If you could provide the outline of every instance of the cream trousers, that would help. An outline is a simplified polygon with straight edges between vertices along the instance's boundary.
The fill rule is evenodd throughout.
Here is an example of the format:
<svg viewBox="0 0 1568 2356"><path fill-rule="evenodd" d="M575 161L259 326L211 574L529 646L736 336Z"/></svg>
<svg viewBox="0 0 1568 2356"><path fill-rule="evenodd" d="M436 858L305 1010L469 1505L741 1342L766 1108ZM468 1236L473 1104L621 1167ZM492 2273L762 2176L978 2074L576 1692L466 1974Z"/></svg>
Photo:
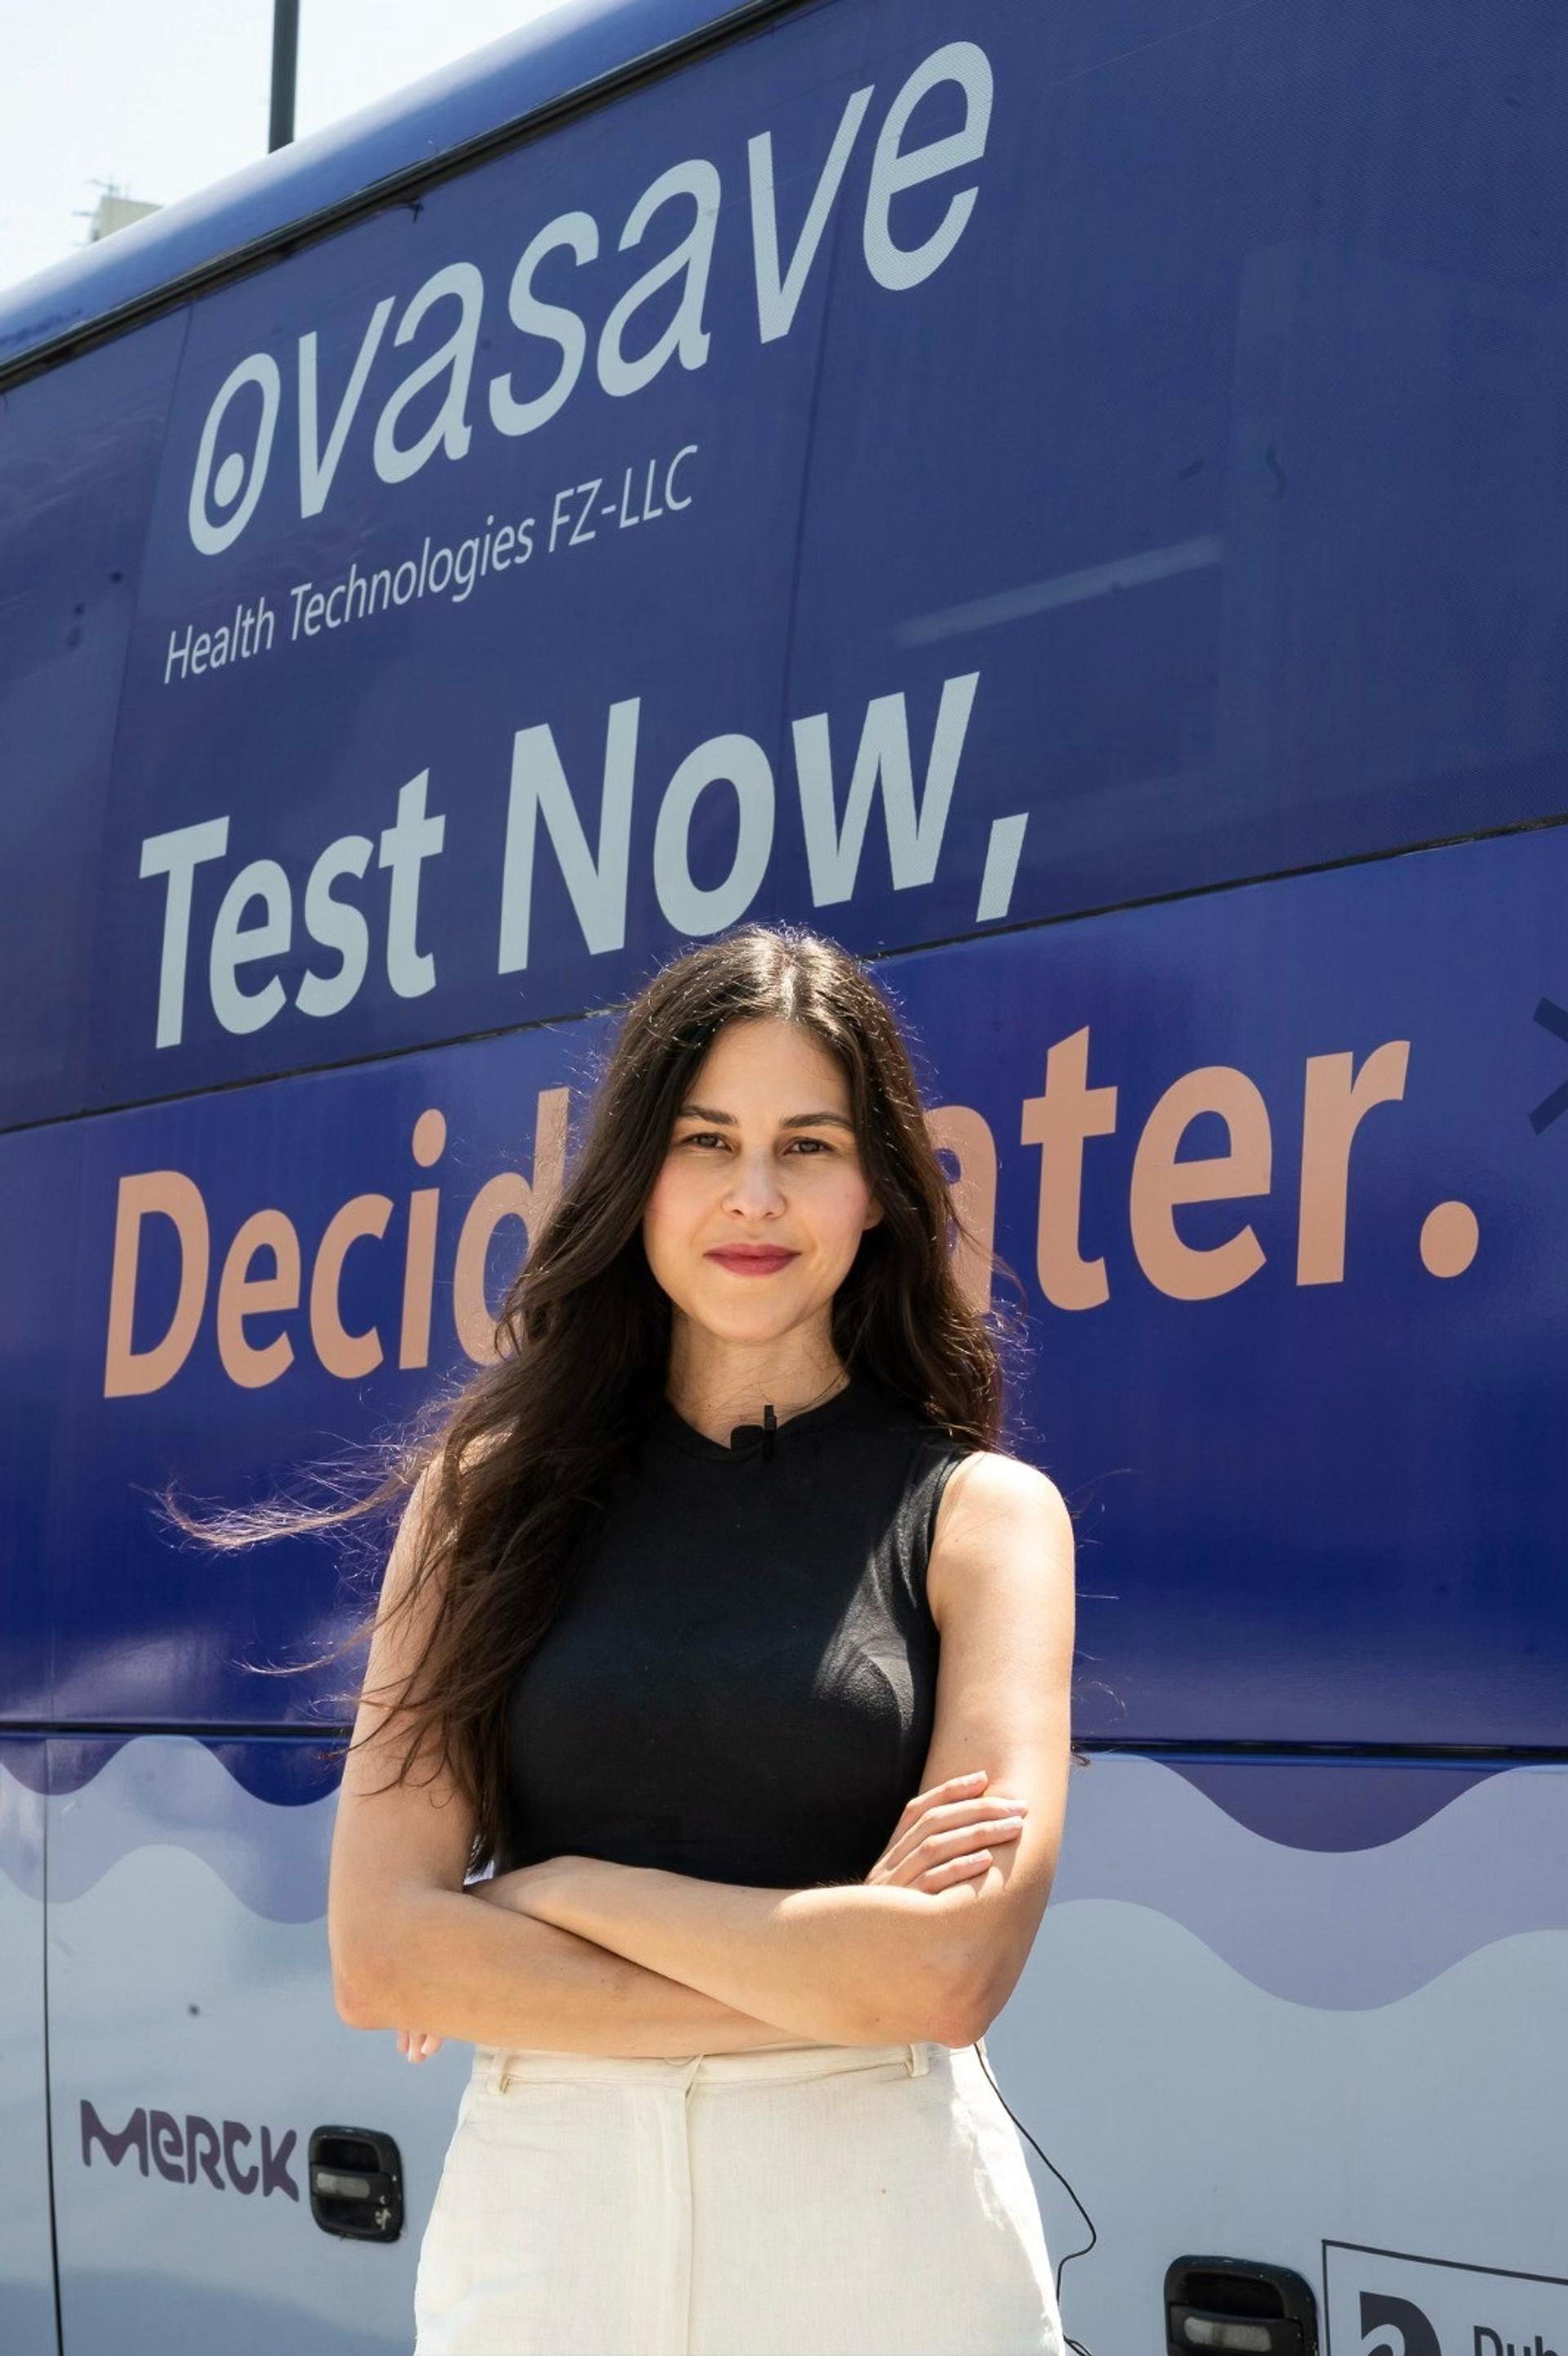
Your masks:
<svg viewBox="0 0 1568 2356"><path fill-rule="evenodd" d="M1021 2136L983 2072L976 2050L923 2041L876 2046L812 2044L678 2058L626 2058L477 2047L420 2250L414 2292L415 2356L1064 2356L1052 2272Z"/></svg>

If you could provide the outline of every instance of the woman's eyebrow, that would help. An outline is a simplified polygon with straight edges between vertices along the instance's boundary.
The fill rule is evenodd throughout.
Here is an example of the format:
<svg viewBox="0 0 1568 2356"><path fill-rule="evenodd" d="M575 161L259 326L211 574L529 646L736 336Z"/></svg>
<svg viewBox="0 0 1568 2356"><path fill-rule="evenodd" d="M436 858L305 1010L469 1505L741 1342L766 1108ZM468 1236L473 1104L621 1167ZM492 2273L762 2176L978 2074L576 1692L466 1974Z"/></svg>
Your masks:
<svg viewBox="0 0 1568 2356"><path fill-rule="evenodd" d="M791 1129L810 1126L833 1125L853 1132L853 1122L832 1109L786 1116L779 1126ZM678 1117L691 1116L707 1120L716 1125L737 1126L735 1116L721 1110L688 1102L678 1108Z"/></svg>

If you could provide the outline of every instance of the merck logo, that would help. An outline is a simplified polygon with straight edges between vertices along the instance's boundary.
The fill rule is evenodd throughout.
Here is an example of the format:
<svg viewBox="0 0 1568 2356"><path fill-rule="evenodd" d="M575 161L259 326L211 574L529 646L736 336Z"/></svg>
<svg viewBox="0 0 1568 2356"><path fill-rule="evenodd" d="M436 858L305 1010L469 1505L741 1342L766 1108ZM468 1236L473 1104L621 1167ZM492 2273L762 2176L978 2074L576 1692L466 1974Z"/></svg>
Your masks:
<svg viewBox="0 0 1568 2356"><path fill-rule="evenodd" d="M144 2179L155 2170L170 2183L191 2184L200 2176L216 2190L266 2196L280 2191L297 2202L301 2193L289 2170L297 2131L290 2127L279 2139L267 2126L261 2126L259 2154L252 2160L243 2149L256 2141L249 2126L228 2118L216 2125L201 2115L187 2113L182 2119L165 2110L139 2107L117 2133L106 2127L91 2100L80 2104L82 2165L91 2167L94 2154L115 2169L133 2152Z"/></svg>
<svg viewBox="0 0 1568 2356"><path fill-rule="evenodd" d="M900 294L925 280L948 259L966 228L979 194L974 183L952 190L934 222L929 196L904 206L905 193L977 165L985 149L994 87L988 57L973 41L952 40L918 63L891 100L873 151L860 240L866 269L875 285ZM673 224L680 233L606 308L594 335L594 373L605 394L626 398L650 384L673 359L691 371L706 364L712 341L703 311L725 194L717 164L694 155L669 166L639 196L618 233L618 251L629 252ZM376 476L390 486L412 478L440 451L458 461L471 447L470 390L477 356L490 341L485 277L474 261L454 258L424 280L405 303L391 338L393 348L411 344L432 312L446 333L381 399L370 450ZM545 221L517 258L506 299L510 323L527 342L517 365L489 378L483 411L496 434L517 438L537 431L565 406L584 372L594 305L563 301L601 253L601 229L593 212L574 208ZM189 489L187 521L194 548L211 556L232 546L253 516L267 479L285 399L285 373L273 351L244 356L222 380L206 413ZM876 86L851 92L799 227L782 234L776 203L773 134L766 130L747 139L745 201L730 210L750 245L759 342L788 335L819 253ZM321 513L360 412L397 299L389 294L375 302L334 412L323 389L316 329L298 336L295 368L299 518ZM911 117L929 93L941 118L961 113L957 127L906 141ZM784 177L792 196L811 167L791 156ZM404 422L412 408L424 423L416 430ZM650 328L641 315L652 305L658 325ZM541 383L542 356L554 373Z"/></svg>

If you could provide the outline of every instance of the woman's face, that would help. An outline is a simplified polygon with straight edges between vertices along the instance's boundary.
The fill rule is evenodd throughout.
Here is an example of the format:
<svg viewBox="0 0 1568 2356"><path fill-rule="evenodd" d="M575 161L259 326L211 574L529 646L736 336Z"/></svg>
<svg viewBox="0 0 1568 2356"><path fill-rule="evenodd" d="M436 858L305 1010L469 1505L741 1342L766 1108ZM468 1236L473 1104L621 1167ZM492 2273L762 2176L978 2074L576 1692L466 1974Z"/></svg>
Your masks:
<svg viewBox="0 0 1568 2356"><path fill-rule="evenodd" d="M825 1323L832 1297L854 1262L863 1232L883 1215L865 1178L851 1119L849 1087L835 1059L807 1033L778 1019L737 1019L719 1032L677 1112L664 1162L644 1211L642 1231L649 1266L677 1310L717 1337L739 1343L765 1344L804 1323ZM745 1263L736 1248L762 1245L783 1258Z"/></svg>

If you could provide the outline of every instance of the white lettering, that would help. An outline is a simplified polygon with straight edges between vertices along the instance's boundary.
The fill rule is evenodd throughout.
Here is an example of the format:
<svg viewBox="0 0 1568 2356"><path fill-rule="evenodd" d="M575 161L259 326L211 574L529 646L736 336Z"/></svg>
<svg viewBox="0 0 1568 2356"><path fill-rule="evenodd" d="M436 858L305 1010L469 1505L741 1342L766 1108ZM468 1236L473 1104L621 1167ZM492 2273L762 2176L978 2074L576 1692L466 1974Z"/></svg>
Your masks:
<svg viewBox="0 0 1568 2356"><path fill-rule="evenodd" d="M564 404L577 382L586 348L586 331L580 316L563 305L542 302L532 293L532 275L542 255L559 246L568 247L578 265L597 256L599 233L593 217L575 210L558 217L537 234L525 250L515 269L509 294L509 316L519 329L558 344L563 363L551 385L531 400L520 401L512 393L510 375L492 377L489 390L489 413L498 431L519 436L542 425Z"/></svg>
<svg viewBox="0 0 1568 2356"><path fill-rule="evenodd" d="M752 137L747 144L752 231L760 341L766 342L786 335L791 324L875 86L867 85L850 95L787 271L781 271L775 196L772 134L766 132Z"/></svg>
<svg viewBox="0 0 1568 2356"><path fill-rule="evenodd" d="M194 546L204 554L221 553L239 537L253 512L265 480L281 400L281 378L275 360L266 352L250 355L236 365L219 390L205 421L191 483L188 510L188 530ZM261 392L262 409L249 463L239 450L228 452L213 476L213 458L219 433L232 398L244 387L253 383ZM214 522L209 511L209 502L220 509L232 508L225 521Z"/></svg>
<svg viewBox="0 0 1568 2356"><path fill-rule="evenodd" d="M360 992L369 966L370 928L361 908L334 895L333 884L347 877L364 878L373 851L389 873L384 959L391 988L403 999L423 995L437 985L435 957L417 948L423 864L443 850L446 818L426 812L427 769L400 788L396 819L375 841L362 834L344 834L323 848L306 880L304 922L311 941L338 953L339 966L330 976L306 970L294 1001L306 1017L326 1018L342 1012ZM275 973L258 990L241 990L237 975L242 966L289 953L295 912L288 873L276 860L259 857L232 876L217 911L207 957L211 1006L223 1029L239 1035L259 1031L276 1017L287 1001L284 984ZM141 874L167 874L156 1035L158 1046L180 1044L190 936L194 870L227 853L230 823L226 817L147 839L141 848ZM242 920L252 901L262 903L262 921L247 926Z"/></svg>
<svg viewBox="0 0 1568 2356"><path fill-rule="evenodd" d="M394 306L393 297L386 297L377 304L362 341L324 453L320 450L318 430L317 338L314 330L302 336L298 343L300 510L302 518L319 513L325 503L387 322Z"/></svg>
<svg viewBox="0 0 1568 2356"><path fill-rule="evenodd" d="M972 40L943 44L917 66L896 93L874 148L862 234L865 260L875 284L902 292L929 277L955 249L978 200L974 184L952 193L936 227L916 245L898 244L892 232L895 198L942 175L977 165L984 152L994 95L990 60ZM596 336L596 375L606 392L622 398L646 388L676 357L688 371L705 365L712 340L703 317L720 217L722 187L718 166L698 155L669 166L636 198L618 241L621 253L639 248L661 209L684 198L694 210L685 236L618 297ZM457 461L471 448L468 394L483 326L485 283L478 265L459 260L433 273L409 299L391 344L407 346L433 305L452 296L460 313L446 341L392 390L374 425L371 459L381 481L395 485L416 476L439 448ZM209 555L227 550L247 526L264 485L282 397L279 364L265 351L241 359L220 388L204 422L188 501L191 542ZM875 90L868 83L850 92L790 250L780 225L774 134L766 129L746 140L751 252L759 341L766 344L791 332ZM579 267L600 261L600 231L594 214L575 209L553 216L529 239L510 275L507 311L515 328L560 354L553 376L537 391L521 393L510 370L490 376L486 388L488 419L498 433L514 438L538 430L564 410L583 377L591 327L583 312L536 294L533 277L559 252ZM396 296L384 294L372 308L324 442L320 346L314 327L296 340L300 517L323 511L382 352ZM906 146L910 122L921 100L946 83L958 87L965 111L959 129ZM262 400L251 450L217 448L231 405L251 385ZM628 351L640 314L676 281L674 312L642 352ZM406 413L431 385L439 389L435 413L409 444L398 438ZM211 653L192 644L179 675L186 676ZM317 625L312 609L295 626L312 636ZM807 176L787 170L786 186Z"/></svg>
<svg viewBox="0 0 1568 2356"><path fill-rule="evenodd" d="M920 806L917 812L905 696L901 692L876 698L868 703L841 828L836 827L828 714L824 712L792 723L800 802L813 903L819 906L847 901L853 894L874 791L880 782L886 827L892 883L897 891L929 883L934 878L960 757L979 677L977 672L947 680L943 686Z"/></svg>
<svg viewBox="0 0 1568 2356"><path fill-rule="evenodd" d="M418 951L415 945L421 863L443 849L445 816L425 816L424 802L429 773L425 768L400 789L397 820L381 835L377 863L392 870L386 948L387 977L397 994L405 998L426 994L436 983L434 956Z"/></svg>
<svg viewBox="0 0 1568 2356"><path fill-rule="evenodd" d="M330 886L340 875L362 878L375 845L368 836L349 834L329 844L318 857L307 880L304 910L306 931L320 946L338 950L341 960L338 974L325 979L306 969L295 1001L306 1016L326 1017L340 1012L353 1001L364 979L369 959L369 926L360 909L333 897Z"/></svg>
<svg viewBox="0 0 1568 2356"><path fill-rule="evenodd" d="M898 92L885 122L874 155L864 230L864 247L868 268L878 284L891 291L905 291L930 275L951 253L973 210L978 190L972 186L954 195L936 230L918 248L903 249L893 239L890 218L892 199L898 192L978 160L984 151L993 102L993 79L988 58L975 43L961 40L940 47L918 66ZM924 146L902 151L899 144L916 105L929 91L946 80L957 82L965 95L963 127Z"/></svg>
<svg viewBox="0 0 1568 2356"><path fill-rule="evenodd" d="M446 295L457 299L461 316L447 340L412 371L387 402L376 427L372 455L377 475L389 484L406 480L418 472L440 445L455 461L467 455L472 433L466 417L467 398L482 316L484 284L476 265L459 261L433 274L415 293L398 325L393 340L400 346L410 340L430 306ZM399 447L395 435L396 423L415 396L446 372L448 384L434 420L409 449Z"/></svg>
<svg viewBox="0 0 1568 2356"><path fill-rule="evenodd" d="M515 732L505 848L498 973L525 969L529 962L537 823L542 810L585 942L592 954L622 948L625 941L632 800L640 698L613 703L608 710L597 854L591 853L551 729L543 723Z"/></svg>
<svg viewBox="0 0 1568 2356"><path fill-rule="evenodd" d="M167 875L155 1044L158 1049L182 1043L185 985L195 866L225 855L230 823L226 817L193 824L145 839L141 847L139 875L143 879L160 874Z"/></svg>
<svg viewBox="0 0 1568 2356"><path fill-rule="evenodd" d="M639 244L655 212L680 196L689 196L696 208L692 228L679 245L628 288L611 311L602 331L597 352L597 377L607 392L619 397L638 391L653 380L677 350L683 367L692 371L706 363L711 339L701 320L721 198L720 177L712 163L697 157L667 169L642 195L628 220L619 242L622 252ZM621 349L624 330L639 308L662 286L684 272L685 281L677 310L665 330L640 359L628 361Z"/></svg>
<svg viewBox="0 0 1568 2356"><path fill-rule="evenodd" d="M237 978L239 967L264 957L286 955L292 936L292 905L286 873L276 861L261 858L247 864L233 878L218 910L209 952L209 988L213 1010L223 1027L233 1034L248 1034L266 1026L286 1001L283 984L274 974L256 993L241 991ZM265 912L260 925L242 926L241 917L251 899L262 900Z"/></svg>
<svg viewBox="0 0 1568 2356"><path fill-rule="evenodd" d="M672 926L682 934L714 935L740 919L750 905L766 874L774 832L775 801L772 770L762 746L743 734L725 734L697 746L677 767L660 806L654 840L654 884L660 907ZM698 801L709 786L722 782L732 785L738 809L737 841L730 873L712 888L699 887L691 877L689 857L691 832Z"/></svg>

